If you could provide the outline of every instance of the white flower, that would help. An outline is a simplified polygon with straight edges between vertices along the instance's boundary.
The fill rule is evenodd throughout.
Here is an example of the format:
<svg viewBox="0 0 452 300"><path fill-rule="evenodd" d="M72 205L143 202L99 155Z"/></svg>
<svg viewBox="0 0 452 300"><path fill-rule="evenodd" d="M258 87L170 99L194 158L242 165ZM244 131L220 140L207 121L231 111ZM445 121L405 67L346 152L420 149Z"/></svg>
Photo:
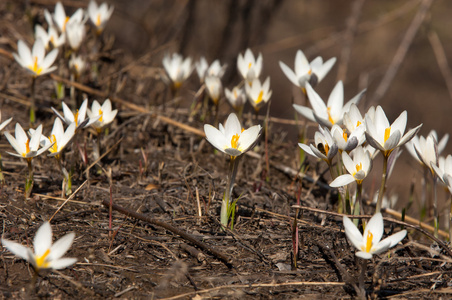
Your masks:
<svg viewBox="0 0 452 300"><path fill-rule="evenodd" d="M90 111L89 108L87 112L90 119L94 119L98 118L93 124L92 122L92 126L98 130L99 130L106 125L112 122L117 114L118 110L116 109L112 111L112 107L110 99L106 99L102 105L102 107L96 99L93 103Z"/></svg>
<svg viewBox="0 0 452 300"><path fill-rule="evenodd" d="M448 155L446 158L442 157L439 157L438 161L438 165L432 164L431 163L431 167L434 171L438 177L447 187L448 188L450 193L452 194L452 155Z"/></svg>
<svg viewBox="0 0 452 300"><path fill-rule="evenodd" d="M431 130L426 138L422 136L418 137L417 135L415 136L408 142L405 145L408 151L419 163L428 168L433 172L433 169L431 168L431 164L437 165L438 161L437 155L441 154L445 147L446 147L449 136L447 133L438 143L437 134L435 130Z"/></svg>
<svg viewBox="0 0 452 300"><path fill-rule="evenodd" d="M345 174L337 177L333 182L329 186L336 187L344 186L356 181L360 185L364 179L369 173L372 167L372 161L370 153L364 150L364 148L360 146L351 152L352 159L346 151L342 152L342 160L345 167L349 174Z"/></svg>
<svg viewBox="0 0 452 300"><path fill-rule="evenodd" d="M267 78L262 85L260 81L260 80L256 78L252 82L251 86L249 85L245 85L245 87L246 93L250 103L254 108L257 112L260 108L268 102L272 94L272 90L270 90L270 77L267 77Z"/></svg>
<svg viewBox="0 0 452 300"><path fill-rule="evenodd" d="M350 134L347 133L347 130L341 128L338 124L334 124L331 130L331 134L336 142L340 151L350 151L356 148L359 144L360 139L365 136L364 135L364 128L359 128L359 130L356 130Z"/></svg>
<svg viewBox="0 0 452 300"><path fill-rule="evenodd" d="M68 43L72 50L76 51L79 49L86 34L86 31L84 22L72 21L74 22L68 22L66 28L66 35Z"/></svg>
<svg viewBox="0 0 452 300"><path fill-rule="evenodd" d="M246 130L242 129L240 122L235 114L233 113L229 115L229 116L224 125L220 124L218 129L217 129L211 125L206 124L204 127L206 138L215 148L233 157L238 156L246 152L253 147L260 135L262 127L259 125L252 126Z"/></svg>
<svg viewBox="0 0 452 300"><path fill-rule="evenodd" d="M60 32L64 33L66 30L66 25L71 22L78 22L78 23L82 22L84 16L84 12L83 9L79 8L71 17L66 16L66 14L63 6L61 2L57 2L55 6L55 12L53 15L48 12L48 10L45 10L44 12L46 20L50 27L51 26L56 25L60 31Z"/></svg>
<svg viewBox="0 0 452 300"><path fill-rule="evenodd" d="M221 65L220 61L216 60L209 66L205 57L201 57L201 59L195 64L197 73L201 83L203 83L205 79L205 77L209 76L221 78L224 74L226 70L227 64Z"/></svg>
<svg viewBox="0 0 452 300"><path fill-rule="evenodd" d="M338 151L338 147L329 130L327 127L323 128L319 125L319 131L316 132L314 136L314 145L312 144L308 145L300 143L297 145L301 148L308 154L318 158L322 159L330 165L334 157Z"/></svg>
<svg viewBox="0 0 452 300"><path fill-rule="evenodd" d="M279 64L281 68L284 73L293 84L300 87L300 88L304 89L307 82L314 86L321 81L332 68L336 61L335 57L330 59L324 63L322 57L316 57L310 64L304 54L301 50L298 50L295 59L295 68L293 72L287 65L280 61Z"/></svg>
<svg viewBox="0 0 452 300"><path fill-rule="evenodd" d="M407 112L403 111L397 119L390 125L388 120L381 106L377 106L373 120L367 113L365 119L366 127L366 131L365 133L367 142L372 146L381 151L387 158L395 148L403 145L413 138L419 130L422 124L412 129L405 134L404 135L407 122Z"/></svg>
<svg viewBox="0 0 452 300"><path fill-rule="evenodd" d="M247 48L243 57L242 54L238 54L237 67L240 74L248 83L248 84L252 84L254 79L258 79L261 73L263 61L261 52L256 60L251 50Z"/></svg>
<svg viewBox="0 0 452 300"><path fill-rule="evenodd" d="M46 49L49 49L51 43L54 48L58 48L59 47L65 43L65 35L64 33L60 35L58 33L54 26L49 26L48 31L44 31L46 30L39 24L35 26L35 38L38 39L40 38L43 42Z"/></svg>
<svg viewBox="0 0 452 300"><path fill-rule="evenodd" d="M75 134L76 124L72 122L67 128L65 132L62 122L60 118L56 118L54 122L53 128L49 137L45 137L43 134L41 137L40 143L43 148L49 146L48 149L51 154L48 156L55 156L59 159L60 154L72 139ZM33 134L35 130L29 129L30 133Z"/></svg>
<svg viewBox="0 0 452 300"><path fill-rule="evenodd" d="M350 137L351 136L356 136L358 140L358 145L362 145L365 141L365 124L364 119L361 114L356 104L352 104L350 107L349 111L344 113L343 119L343 123L348 131Z"/></svg>
<svg viewBox="0 0 452 300"><path fill-rule="evenodd" d="M102 3L99 7L95 1L91 0L88 6L87 11L89 17L91 21L95 26L97 30L98 33L102 32L104 29L107 22L110 18L113 12L114 8L112 4L109 8L106 2Z"/></svg>
<svg viewBox="0 0 452 300"><path fill-rule="evenodd" d="M193 70L192 61L190 57L188 57L184 60L180 54L174 53L171 55L173 56L165 55L163 59L163 65L168 77L171 81L174 87L174 88L178 89L187 78L189 77Z"/></svg>
<svg viewBox="0 0 452 300"><path fill-rule="evenodd" d="M352 104L357 104L362 98L366 90L362 91L344 105L344 90L342 81L338 81L330 95L326 106L324 102L318 94L314 90L309 83L306 83L306 88L308 99L313 109L295 104L293 105L295 110L306 118L312 121L315 121L324 126L330 127L335 124L342 124L344 113L348 112Z"/></svg>
<svg viewBox="0 0 452 300"><path fill-rule="evenodd" d="M6 239L1 238L2 245L14 254L30 262L36 271L43 269L63 269L73 264L78 260L75 258L62 258L62 257L72 245L75 235L74 233L67 234L52 245L52 230L49 222L45 222L38 230L33 241L34 253L31 249L20 244Z"/></svg>
<svg viewBox="0 0 452 300"><path fill-rule="evenodd" d="M54 49L45 56L45 48L44 44L41 39L37 39L35 42L31 51L25 43L21 40L18 41L18 54L13 53L15 60L24 68L35 77L43 75L53 71L58 67L54 66L51 66L54 62L58 54L58 49Z"/></svg>
<svg viewBox="0 0 452 300"><path fill-rule="evenodd" d="M39 125L38 127L31 136L31 138L29 138L19 123L16 123L15 130L15 139L11 134L7 132L4 133L9 142L16 151L17 153L6 152L9 154L18 157L25 158L30 161L32 158L40 155L48 149L52 144L47 145L39 149L42 132L42 125Z"/></svg>
<svg viewBox="0 0 452 300"><path fill-rule="evenodd" d="M231 105L235 110L239 110L245 103L246 101L246 97L245 93L241 87L236 86L231 91L227 88L226 87L224 91L227 99Z"/></svg>
<svg viewBox="0 0 452 300"><path fill-rule="evenodd" d="M72 70L79 76L83 73L84 69L85 69L86 63L82 56L71 55L71 59L69 61L69 68Z"/></svg>
<svg viewBox="0 0 452 300"><path fill-rule="evenodd" d="M343 221L345 233L350 242L359 250L355 255L364 259L371 259L373 254L379 254L384 252L398 244L406 235L408 231L403 230L381 241L384 231L384 225L381 213L376 213L369 221L366 225L363 236L355 225L348 217L344 216Z"/></svg>
<svg viewBox="0 0 452 300"><path fill-rule="evenodd" d="M102 116L98 115L94 118L85 120L86 116L87 110L88 99L85 99L80 107L81 108L77 110L75 114L71 111L69 107L63 102L62 103L64 117L60 114L59 114L57 110L52 107L52 109L57 116L68 125L75 124L75 129L87 127L96 121Z"/></svg>
<svg viewBox="0 0 452 300"><path fill-rule="evenodd" d="M205 79L205 83L207 90L207 92L209 96L214 103L216 105L217 105L220 99L222 91L222 83L220 78L213 76L207 76Z"/></svg>

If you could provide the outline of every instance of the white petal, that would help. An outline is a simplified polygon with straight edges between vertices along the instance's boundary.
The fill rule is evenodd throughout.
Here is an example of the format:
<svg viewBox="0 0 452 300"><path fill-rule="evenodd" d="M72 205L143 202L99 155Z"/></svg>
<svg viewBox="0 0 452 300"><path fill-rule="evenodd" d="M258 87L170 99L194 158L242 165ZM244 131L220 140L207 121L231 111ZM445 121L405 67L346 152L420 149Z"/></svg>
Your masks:
<svg viewBox="0 0 452 300"><path fill-rule="evenodd" d="M56 242L54 243L50 249L50 252L48 256L48 260L51 261L60 259L69 249L71 246L75 237L75 233L71 233L67 234Z"/></svg>
<svg viewBox="0 0 452 300"><path fill-rule="evenodd" d="M41 256L49 249L50 249L52 242L52 230L49 222L44 222L38 230L35 235L33 243L34 247L34 251L36 256Z"/></svg>
<svg viewBox="0 0 452 300"><path fill-rule="evenodd" d="M313 110L307 107L295 104L293 104L294 109L304 117L307 119L315 122L316 120L315 116L314 115Z"/></svg>
<svg viewBox="0 0 452 300"><path fill-rule="evenodd" d="M398 244L400 241L404 239L407 234L407 232L406 230L402 230L402 231L396 233L386 238L379 243L387 242L389 241L390 243L389 248L391 248Z"/></svg>
<svg viewBox="0 0 452 300"><path fill-rule="evenodd" d="M51 262L49 266L51 268L56 270L65 268L76 263L78 259L74 258L62 258Z"/></svg>
<svg viewBox="0 0 452 300"><path fill-rule="evenodd" d="M330 184L331 187L339 187L347 185L353 182L355 182L355 178L351 175L349 174L346 174L339 176L333 180Z"/></svg>
<svg viewBox="0 0 452 300"><path fill-rule="evenodd" d="M360 251L355 253L356 256L361 258L364 259L370 259L372 258L372 254L371 254L367 252Z"/></svg>
<svg viewBox="0 0 452 300"><path fill-rule="evenodd" d="M351 242L359 251L363 245L363 237L358 229L354 224L348 217L344 216L343 221L345 233L350 242Z"/></svg>
<svg viewBox="0 0 452 300"><path fill-rule="evenodd" d="M1 239L2 245L15 255L28 261L29 259L29 253L30 249L18 243L4 239Z"/></svg>
<svg viewBox="0 0 452 300"><path fill-rule="evenodd" d="M299 86L298 79L295 73L286 65L282 62L280 60L279 64L281 69L286 76L294 85Z"/></svg>
<svg viewBox="0 0 452 300"><path fill-rule="evenodd" d="M372 234L372 244L377 245L380 241L384 231L384 227L383 218L381 213L376 213L369 221L366 226L365 229L363 236L363 243L366 244L367 239L369 230Z"/></svg>

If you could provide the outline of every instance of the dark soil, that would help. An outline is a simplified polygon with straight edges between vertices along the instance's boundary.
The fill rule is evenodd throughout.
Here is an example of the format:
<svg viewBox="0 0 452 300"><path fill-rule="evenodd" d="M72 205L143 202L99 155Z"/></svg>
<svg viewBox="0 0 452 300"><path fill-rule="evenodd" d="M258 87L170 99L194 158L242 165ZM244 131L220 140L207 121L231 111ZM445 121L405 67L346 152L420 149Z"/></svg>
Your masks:
<svg viewBox="0 0 452 300"><path fill-rule="evenodd" d="M91 36L83 50L93 66L97 62L99 72L96 77L89 71L78 88L90 101L110 98L120 113L103 138L102 153L108 153L94 166L92 154L93 132L85 129L65 155L65 163L75 162L74 189L81 188L61 209L64 200L60 198L62 177L53 158L42 157L35 160L35 184L31 199L25 199L23 195L27 164L4 152L14 150L2 136L0 144L6 183L1 189L0 210L3 237L31 246L35 232L44 221L49 219L61 208L51 222L55 240L72 231L76 233L75 241L66 256L79 259L76 264L64 270L42 272L33 287L33 270L29 264L1 247L0 291L3 298L58 298L62 299L131 298L170 299L285 298L356 298L361 261L355 257L353 247L345 238L341 218L327 213L337 211L337 194L327 188L323 176L313 183L314 171L325 174L325 165L310 165L306 177L296 175L300 165L296 141L287 139L277 122L272 122L269 141L270 171L267 175L263 138L251 154L242 159L234 192L234 198L240 197L233 230L222 230L219 221L221 199L226 185L228 159L190 129L203 130L199 114L192 116L186 108L193 101L197 86L191 82L182 89L182 101L171 101L170 93L160 79L162 50L153 49L139 60L125 54L123 49L112 46L110 34L102 37L102 49L98 54L88 51L94 43ZM373 298L436 299L448 298L451 291L452 259L443 246L431 247L429 239L411 229L406 239L388 253L373 258L368 264L365 285L368 296ZM3 121L13 115L14 121L6 129L12 132L15 122L28 125L29 88L30 78L8 54L16 51L15 46L19 38L32 41L31 16L34 22L44 22L42 11L45 7L53 11L53 3L34 2L29 6L11 1L0 2L2 51L0 58L0 99ZM45 76L37 80L38 110L38 124L43 124L45 133L50 132L54 117L49 107L61 107L54 93L54 77ZM295 216L298 220L299 254L293 257L292 231ZM302 206L322 209L325 213L292 208L298 197ZM399 231L401 226L385 221L387 235ZM109 208L103 204L111 201L123 211L112 210L110 229ZM79 149L87 149L89 160L86 165L82 162ZM141 220L126 214L124 209L141 214ZM225 105L219 120L224 120L230 109ZM55 75L69 78L63 66ZM189 235L200 243L179 234L175 228ZM369 215L374 208L365 207ZM66 83L67 95L71 84Z"/></svg>

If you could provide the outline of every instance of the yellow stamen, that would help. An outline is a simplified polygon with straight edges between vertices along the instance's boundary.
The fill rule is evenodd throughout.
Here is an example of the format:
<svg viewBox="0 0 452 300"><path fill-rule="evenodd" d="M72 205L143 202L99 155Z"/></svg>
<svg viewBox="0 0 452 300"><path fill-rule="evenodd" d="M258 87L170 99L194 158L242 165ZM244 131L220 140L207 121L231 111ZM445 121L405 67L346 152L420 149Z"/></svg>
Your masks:
<svg viewBox="0 0 452 300"><path fill-rule="evenodd" d="M26 147L26 152L22 154L23 157L27 157L25 156L30 152L30 148L29 143L30 143L30 139L27 139L27 142L25 143Z"/></svg>
<svg viewBox="0 0 452 300"><path fill-rule="evenodd" d="M308 75L311 75L312 74L312 70L311 69L308 71Z"/></svg>
<svg viewBox="0 0 452 300"><path fill-rule="evenodd" d="M369 253L372 247L372 243L373 235L370 231L368 231L368 235L367 236L365 252Z"/></svg>
<svg viewBox="0 0 452 300"><path fill-rule="evenodd" d="M362 163L360 163L356 165L356 168L357 172L361 171L362 169Z"/></svg>
<svg viewBox="0 0 452 300"><path fill-rule="evenodd" d="M78 127L78 120L79 110L77 109L75 114L74 117L76 127Z"/></svg>
<svg viewBox="0 0 452 300"><path fill-rule="evenodd" d="M362 123L359 121L357 121L357 123L356 127L359 127Z"/></svg>
<svg viewBox="0 0 452 300"><path fill-rule="evenodd" d="M324 144L325 155L328 155L329 150L329 146L327 143L325 146Z"/></svg>
<svg viewBox="0 0 452 300"><path fill-rule="evenodd" d="M334 125L335 123L333 119L332 120L331 111L331 107L327 107L328 120Z"/></svg>
<svg viewBox="0 0 452 300"><path fill-rule="evenodd" d="M236 97L237 99L237 90L234 90L234 95L233 93L235 99Z"/></svg>
<svg viewBox="0 0 452 300"><path fill-rule="evenodd" d="M36 265L37 269L47 268L49 264L49 263L45 261L47 257L50 253L50 249L47 249L45 253L41 256L40 257L36 257Z"/></svg>
<svg viewBox="0 0 452 300"><path fill-rule="evenodd" d="M348 137L348 136L345 129L344 131L343 129L343 138L347 143Z"/></svg>
<svg viewBox="0 0 452 300"><path fill-rule="evenodd" d="M231 143L231 147L237 149L238 147L238 141L240 136L238 134L234 134L236 135L232 136Z"/></svg>
<svg viewBox="0 0 452 300"><path fill-rule="evenodd" d="M257 104L259 104L263 99L263 91L260 91L259 95L255 102Z"/></svg>
<svg viewBox="0 0 452 300"><path fill-rule="evenodd" d="M385 129L384 140L384 142L386 142L390 136L391 127L389 127Z"/></svg>
<svg viewBox="0 0 452 300"><path fill-rule="evenodd" d="M99 13L97 16L96 23L96 27L99 27L101 24L101 16Z"/></svg>
<svg viewBox="0 0 452 300"><path fill-rule="evenodd" d="M242 134L245 130L243 127L241 130L241 132Z"/></svg>
<svg viewBox="0 0 452 300"><path fill-rule="evenodd" d="M38 75L42 72L42 67L41 69L38 65L38 57L36 56L35 55L33 65L29 66L29 69Z"/></svg>
<svg viewBox="0 0 452 300"><path fill-rule="evenodd" d="M248 69L250 69L252 65L251 61L248 66Z"/></svg>
<svg viewBox="0 0 452 300"><path fill-rule="evenodd" d="M63 24L62 28L62 32L65 32L66 25L70 18L70 17L67 16Z"/></svg>
<svg viewBox="0 0 452 300"><path fill-rule="evenodd" d="M103 122L103 112L100 108L99 110L99 113L100 117L98 121L101 122Z"/></svg>
<svg viewBox="0 0 452 300"><path fill-rule="evenodd" d="M53 133L51 137L49 137L49 139L50 143L54 143L49 149L50 152L55 153L58 151L57 142L56 138L54 134Z"/></svg>

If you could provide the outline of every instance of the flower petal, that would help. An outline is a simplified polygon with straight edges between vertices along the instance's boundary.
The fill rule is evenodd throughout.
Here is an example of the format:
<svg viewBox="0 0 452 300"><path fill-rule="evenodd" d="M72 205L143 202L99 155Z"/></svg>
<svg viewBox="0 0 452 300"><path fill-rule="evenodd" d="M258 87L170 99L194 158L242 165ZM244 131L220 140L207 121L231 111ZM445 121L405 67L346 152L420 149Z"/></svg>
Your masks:
<svg viewBox="0 0 452 300"><path fill-rule="evenodd" d="M36 256L41 256L49 249L50 249L52 242L52 230L49 222L44 222L38 230L35 235L33 243L34 247L34 251Z"/></svg>
<svg viewBox="0 0 452 300"><path fill-rule="evenodd" d="M339 176L333 180L330 184L331 187L339 187L347 185L353 182L355 182L355 178L351 175L349 174L346 174Z"/></svg>

